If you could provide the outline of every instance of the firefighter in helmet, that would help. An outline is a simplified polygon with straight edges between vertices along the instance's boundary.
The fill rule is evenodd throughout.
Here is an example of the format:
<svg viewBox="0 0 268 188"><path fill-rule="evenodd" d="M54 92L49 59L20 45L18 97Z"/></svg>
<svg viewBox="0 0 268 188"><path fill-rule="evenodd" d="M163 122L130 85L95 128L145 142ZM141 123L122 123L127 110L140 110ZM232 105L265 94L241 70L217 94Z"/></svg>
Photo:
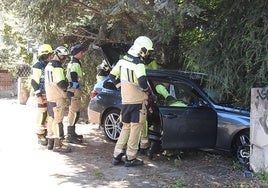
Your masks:
<svg viewBox="0 0 268 188"><path fill-rule="evenodd" d="M66 47L60 46L55 49L53 58L48 64L45 69L45 87L47 95L48 107L48 124L47 126L48 130L47 134L48 142L48 149L57 152L61 152L65 153L67 152L71 152L71 148L67 145L63 145L62 141L64 138L63 123L62 123L64 116L64 112L66 93L68 87L68 83L65 77L65 72L62 66L69 54L69 50Z"/></svg>
<svg viewBox="0 0 268 188"><path fill-rule="evenodd" d="M51 60L53 56L53 52L54 52L52 48L49 44L44 44L39 46L38 51L38 61L33 65L32 70L32 74L31 85L35 95L37 99L37 118L36 116L37 129L38 143L45 146L47 145L46 133L47 133L46 121L47 117L47 104L45 88L44 83L45 85L45 68L50 60Z"/></svg>
<svg viewBox="0 0 268 188"><path fill-rule="evenodd" d="M102 80L109 75L110 71L110 68L107 62L105 61L107 60L103 60L101 64L97 66L98 74L97 72L96 78L97 82L101 81Z"/></svg>
<svg viewBox="0 0 268 188"><path fill-rule="evenodd" d="M114 150L112 164L116 165L120 164L122 160L122 156L126 154L125 167L130 167L139 165L143 165L143 161L137 158L137 154L139 146L140 138L143 127L146 122L147 111L145 106L148 97L147 95L148 89L146 74L144 62L145 58L149 56L150 53L153 49L153 43L147 36L141 36L136 39L131 47L128 51L127 54L120 59L110 73L110 77L113 82L117 85L120 78L121 90L122 101L121 116L123 125L122 130L119 137Z"/></svg>

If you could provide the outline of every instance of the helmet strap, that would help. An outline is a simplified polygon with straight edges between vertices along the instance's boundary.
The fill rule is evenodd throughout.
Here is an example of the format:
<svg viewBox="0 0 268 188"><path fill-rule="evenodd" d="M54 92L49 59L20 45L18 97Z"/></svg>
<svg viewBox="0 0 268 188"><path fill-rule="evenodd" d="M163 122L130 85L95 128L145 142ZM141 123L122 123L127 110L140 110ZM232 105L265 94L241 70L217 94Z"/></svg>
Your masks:
<svg viewBox="0 0 268 188"><path fill-rule="evenodd" d="M58 53L56 53L57 58L60 60L61 60L60 55L59 57Z"/></svg>
<svg viewBox="0 0 268 188"><path fill-rule="evenodd" d="M66 59L63 55L62 59L57 53L56 55L60 61L62 61Z"/></svg>

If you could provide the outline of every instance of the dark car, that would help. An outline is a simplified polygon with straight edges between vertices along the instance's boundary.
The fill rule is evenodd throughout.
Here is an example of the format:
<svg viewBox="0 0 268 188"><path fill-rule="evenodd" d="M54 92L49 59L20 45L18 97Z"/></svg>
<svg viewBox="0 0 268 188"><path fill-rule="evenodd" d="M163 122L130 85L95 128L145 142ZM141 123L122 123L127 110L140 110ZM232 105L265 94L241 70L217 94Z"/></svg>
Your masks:
<svg viewBox="0 0 268 188"><path fill-rule="evenodd" d="M223 88L220 80L211 84L211 79L208 75L200 73L173 71L167 70L149 70L147 73L148 82L151 88L153 101L151 105L153 112L148 114L149 134L150 143L159 143L161 150L172 150L196 148L210 148L231 153L243 164L248 163L249 159L250 141L249 137L250 121L250 112L245 110L236 109L232 107L232 95L226 90L225 95L220 95L219 88ZM89 120L93 123L100 124L104 129L105 134L110 140L115 141L118 139L121 129L119 118L121 103L121 96L120 92L108 78L98 83L97 83L92 93L88 108L88 112ZM168 90L174 101L168 101L158 94L155 88L157 84L161 84ZM179 101L186 105L181 106L171 105Z"/></svg>

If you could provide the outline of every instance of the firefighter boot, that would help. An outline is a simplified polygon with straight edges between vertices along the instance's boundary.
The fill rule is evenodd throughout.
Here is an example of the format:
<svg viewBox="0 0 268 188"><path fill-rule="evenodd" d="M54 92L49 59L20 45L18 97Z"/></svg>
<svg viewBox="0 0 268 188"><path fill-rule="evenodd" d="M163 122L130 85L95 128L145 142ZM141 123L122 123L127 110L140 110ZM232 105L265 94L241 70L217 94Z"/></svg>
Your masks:
<svg viewBox="0 0 268 188"><path fill-rule="evenodd" d="M53 138L49 138L48 141L47 149L50 150L52 150L54 145L54 139Z"/></svg>
<svg viewBox="0 0 268 188"><path fill-rule="evenodd" d="M142 155L147 156L148 154L148 148L140 148L139 150L139 154Z"/></svg>
<svg viewBox="0 0 268 188"><path fill-rule="evenodd" d="M76 132L76 125L72 126L74 127L74 136L79 139L82 140L83 139L83 135L78 135Z"/></svg>
<svg viewBox="0 0 268 188"><path fill-rule="evenodd" d="M128 158L125 162L124 166L127 167L140 166L144 164L142 160L138 159L128 160Z"/></svg>
<svg viewBox="0 0 268 188"><path fill-rule="evenodd" d="M112 160L112 163L113 165L117 165L121 163L122 163L122 158L124 155L124 153L120 153L116 158L115 156Z"/></svg>
<svg viewBox="0 0 268 188"><path fill-rule="evenodd" d="M54 142L53 151L56 152L63 153L67 153L71 152L71 148L68 146L63 144L61 140L62 139L56 138L55 137Z"/></svg>
<svg viewBox="0 0 268 188"><path fill-rule="evenodd" d="M76 137L75 136L75 127L73 126L68 126L67 132L67 136L66 141L70 143L78 144L82 143L82 140Z"/></svg>
<svg viewBox="0 0 268 188"><path fill-rule="evenodd" d="M47 146L48 142L46 138L45 134L37 134L38 138L38 144L41 144L43 146Z"/></svg>

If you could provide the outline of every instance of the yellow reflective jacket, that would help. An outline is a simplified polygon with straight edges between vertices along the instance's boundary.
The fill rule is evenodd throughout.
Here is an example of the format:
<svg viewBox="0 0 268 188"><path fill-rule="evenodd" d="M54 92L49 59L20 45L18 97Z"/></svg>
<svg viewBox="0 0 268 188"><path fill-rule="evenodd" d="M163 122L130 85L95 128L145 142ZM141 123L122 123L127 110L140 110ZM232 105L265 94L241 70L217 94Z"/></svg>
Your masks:
<svg viewBox="0 0 268 188"><path fill-rule="evenodd" d="M77 83L82 84L82 80L83 74L81 66L81 62L77 59L78 58L72 57L72 60L68 63L67 68L67 72L66 76L68 80L68 82L79 82Z"/></svg>
<svg viewBox="0 0 268 188"><path fill-rule="evenodd" d="M124 58L119 60L115 67L111 70L110 74L120 79L121 83L121 88L122 104L140 104L144 102L144 100L148 98L146 94L143 90L139 84L138 79L146 76L145 66L144 65L141 61L137 61L130 59L128 59L128 56L124 56ZM146 84L147 86L147 81Z"/></svg>
<svg viewBox="0 0 268 188"><path fill-rule="evenodd" d="M64 70L61 64L61 62L55 60L51 60L48 64L45 69L45 86L47 98L48 101L52 102L56 102L58 98L59 99L67 97L66 96L66 92L68 85L68 83L65 78Z"/></svg>

